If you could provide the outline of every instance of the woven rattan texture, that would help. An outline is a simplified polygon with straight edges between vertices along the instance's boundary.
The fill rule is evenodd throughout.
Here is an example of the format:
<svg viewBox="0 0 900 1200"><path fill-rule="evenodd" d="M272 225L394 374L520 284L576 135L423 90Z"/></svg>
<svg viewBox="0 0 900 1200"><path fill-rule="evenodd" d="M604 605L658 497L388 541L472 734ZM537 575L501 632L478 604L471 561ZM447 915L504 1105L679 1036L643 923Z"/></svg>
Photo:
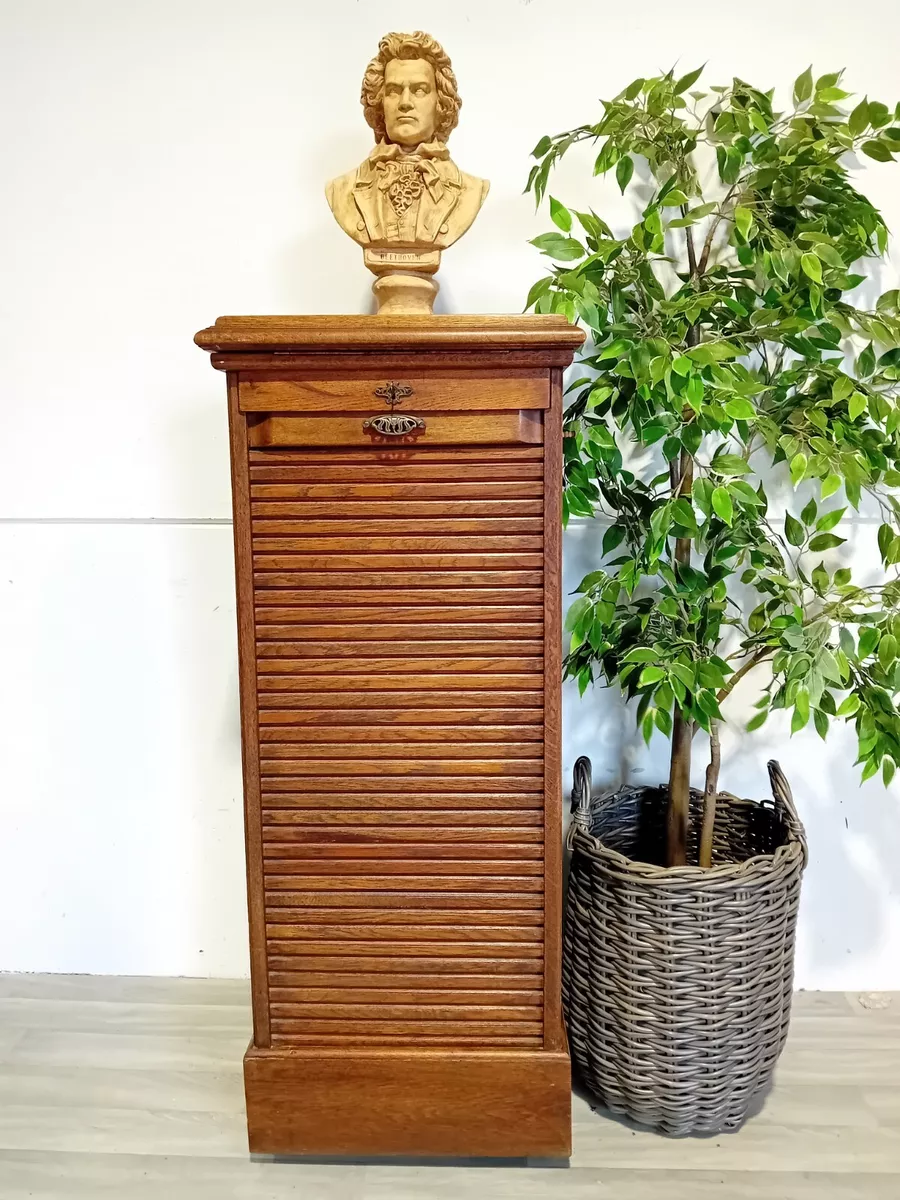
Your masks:
<svg viewBox="0 0 900 1200"><path fill-rule="evenodd" d="M755 802L721 794L718 799L712 868L663 868L666 813L666 789L630 788L583 803L571 836L572 857L565 916L563 996L573 1060L585 1086L611 1111L672 1134L713 1132L739 1127L758 1094L767 1088L787 1035L791 1004L795 935L802 874L807 858L805 836L778 765L770 764L775 802ZM692 793L692 829L700 829L702 796Z"/></svg>

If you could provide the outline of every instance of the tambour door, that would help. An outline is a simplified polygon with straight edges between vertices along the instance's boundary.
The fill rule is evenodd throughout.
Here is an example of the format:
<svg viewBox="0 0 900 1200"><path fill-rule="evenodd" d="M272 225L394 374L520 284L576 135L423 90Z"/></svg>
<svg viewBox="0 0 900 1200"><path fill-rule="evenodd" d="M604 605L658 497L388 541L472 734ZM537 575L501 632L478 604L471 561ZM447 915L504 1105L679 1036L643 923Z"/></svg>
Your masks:
<svg viewBox="0 0 900 1200"><path fill-rule="evenodd" d="M313 417L287 418L277 445L246 444L257 726L260 881L265 936L253 968L266 971L266 1028L257 1027L271 1045L441 1046L539 1048L546 1044L545 779L545 504L543 412L524 427L496 422L493 441L457 444L283 445Z"/></svg>

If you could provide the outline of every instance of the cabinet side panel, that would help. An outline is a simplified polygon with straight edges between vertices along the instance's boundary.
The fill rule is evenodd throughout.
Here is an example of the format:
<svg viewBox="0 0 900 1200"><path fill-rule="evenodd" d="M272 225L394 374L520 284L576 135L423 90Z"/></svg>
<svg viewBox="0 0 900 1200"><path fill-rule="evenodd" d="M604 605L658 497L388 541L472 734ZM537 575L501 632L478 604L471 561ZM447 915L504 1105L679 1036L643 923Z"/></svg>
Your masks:
<svg viewBox="0 0 900 1200"><path fill-rule="evenodd" d="M228 372L229 423L234 521L234 531L244 802L254 1043L259 1048L270 1047L270 1033L263 872L262 824L260 795L258 701L256 675L252 547L247 422L238 405L238 378L235 372Z"/></svg>
<svg viewBox="0 0 900 1200"><path fill-rule="evenodd" d="M544 1045L547 1050L565 1049L561 1005L562 845L561 744L561 560L562 432L562 369L552 368L550 374L550 409L545 413L544 564L544 792L545 944L544 967Z"/></svg>

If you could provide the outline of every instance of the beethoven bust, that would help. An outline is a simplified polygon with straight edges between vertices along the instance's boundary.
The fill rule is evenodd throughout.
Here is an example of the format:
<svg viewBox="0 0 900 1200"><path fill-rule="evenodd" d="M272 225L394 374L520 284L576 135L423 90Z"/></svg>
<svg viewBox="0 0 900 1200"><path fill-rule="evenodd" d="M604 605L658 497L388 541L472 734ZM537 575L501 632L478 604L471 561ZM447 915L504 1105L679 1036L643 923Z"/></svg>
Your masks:
<svg viewBox="0 0 900 1200"><path fill-rule="evenodd" d="M457 122L461 102L449 58L439 44L424 32L386 34L365 73L360 96L366 119L375 133L376 145L366 160L355 170L328 183L325 196L336 219L347 234L370 251L401 248L437 259L433 252L448 248L468 230L483 203L490 184L461 172L450 158L445 142ZM376 270L372 253L366 255L367 265Z"/></svg>

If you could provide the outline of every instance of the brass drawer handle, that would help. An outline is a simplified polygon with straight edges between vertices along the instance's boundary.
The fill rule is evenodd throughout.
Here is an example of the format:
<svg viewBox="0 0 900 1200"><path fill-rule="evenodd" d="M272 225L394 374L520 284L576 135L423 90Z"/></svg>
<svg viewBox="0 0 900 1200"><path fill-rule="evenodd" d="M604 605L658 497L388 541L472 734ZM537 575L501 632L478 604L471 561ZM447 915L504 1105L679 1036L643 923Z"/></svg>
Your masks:
<svg viewBox="0 0 900 1200"><path fill-rule="evenodd" d="M363 431L373 431L386 436L398 437L407 435L415 431L426 429L425 421L421 418L405 414L392 413L380 415L363 420Z"/></svg>

